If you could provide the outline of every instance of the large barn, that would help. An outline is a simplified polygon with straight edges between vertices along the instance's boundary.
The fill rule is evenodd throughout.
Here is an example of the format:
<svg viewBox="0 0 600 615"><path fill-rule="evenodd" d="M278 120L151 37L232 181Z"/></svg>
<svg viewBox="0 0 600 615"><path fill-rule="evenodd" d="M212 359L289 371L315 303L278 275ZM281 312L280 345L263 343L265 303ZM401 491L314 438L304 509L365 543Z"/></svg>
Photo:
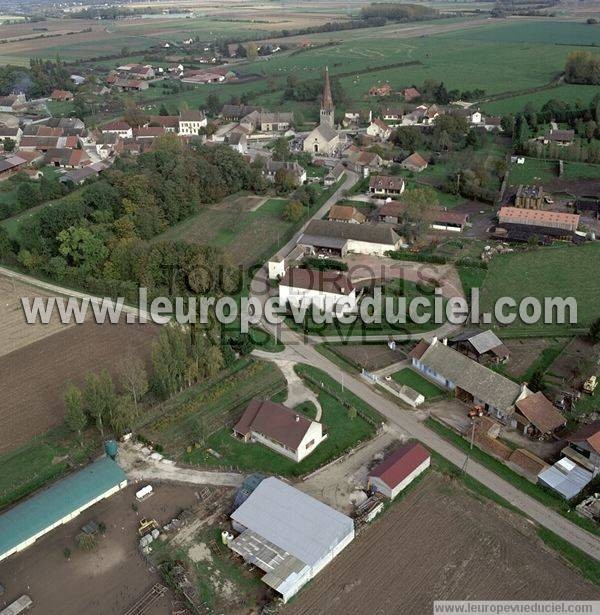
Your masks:
<svg viewBox="0 0 600 615"><path fill-rule="evenodd" d="M240 534L228 543L229 547L246 561L254 565L266 573L261 580L280 594L286 603L292 596L340 553L354 538L354 523L352 519L282 481L272 476L263 480L241 506L231 514L233 528Z"/></svg>
<svg viewBox="0 0 600 615"><path fill-rule="evenodd" d="M70 521L83 511L97 502L110 496L127 486L126 475L116 462L109 458L102 458L82 470L71 475L9 510L0 516L0 561L30 546L39 538L57 527Z"/></svg>

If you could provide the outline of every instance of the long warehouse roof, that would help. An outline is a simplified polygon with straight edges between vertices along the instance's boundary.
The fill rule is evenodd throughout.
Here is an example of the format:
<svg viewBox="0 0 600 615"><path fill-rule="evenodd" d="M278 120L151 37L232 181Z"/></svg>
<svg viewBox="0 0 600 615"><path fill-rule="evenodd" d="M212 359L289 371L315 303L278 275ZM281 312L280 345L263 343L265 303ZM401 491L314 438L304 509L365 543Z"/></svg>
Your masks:
<svg viewBox="0 0 600 615"><path fill-rule="evenodd" d="M83 469L57 482L49 488L28 499L0 515L0 558L21 544L102 495L126 480L126 475L116 462L106 456Z"/></svg>

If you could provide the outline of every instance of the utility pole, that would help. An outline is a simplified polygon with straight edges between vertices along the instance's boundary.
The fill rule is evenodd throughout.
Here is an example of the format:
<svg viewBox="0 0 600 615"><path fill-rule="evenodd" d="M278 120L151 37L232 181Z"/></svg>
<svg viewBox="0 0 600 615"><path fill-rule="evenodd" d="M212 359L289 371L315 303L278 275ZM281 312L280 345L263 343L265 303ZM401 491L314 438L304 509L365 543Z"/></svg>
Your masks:
<svg viewBox="0 0 600 615"><path fill-rule="evenodd" d="M475 428L477 419L475 416L472 421L472 426L469 452L467 454L462 467L461 470L462 473L465 473L471 453L474 443L474 438Z"/></svg>

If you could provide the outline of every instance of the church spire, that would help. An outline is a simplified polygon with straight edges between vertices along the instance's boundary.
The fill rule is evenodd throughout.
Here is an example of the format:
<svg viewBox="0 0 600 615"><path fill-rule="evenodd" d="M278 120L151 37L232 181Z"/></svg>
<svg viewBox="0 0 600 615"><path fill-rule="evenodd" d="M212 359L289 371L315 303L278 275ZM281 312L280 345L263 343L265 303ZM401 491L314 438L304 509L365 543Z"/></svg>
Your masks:
<svg viewBox="0 0 600 615"><path fill-rule="evenodd" d="M333 103L330 84L328 67L326 65L324 73L324 88L323 95L322 108L328 110L333 110Z"/></svg>
<svg viewBox="0 0 600 615"><path fill-rule="evenodd" d="M324 76L324 84L323 97L320 112L320 125L326 125L332 128L334 127L334 108L329 77L328 67L325 67Z"/></svg>

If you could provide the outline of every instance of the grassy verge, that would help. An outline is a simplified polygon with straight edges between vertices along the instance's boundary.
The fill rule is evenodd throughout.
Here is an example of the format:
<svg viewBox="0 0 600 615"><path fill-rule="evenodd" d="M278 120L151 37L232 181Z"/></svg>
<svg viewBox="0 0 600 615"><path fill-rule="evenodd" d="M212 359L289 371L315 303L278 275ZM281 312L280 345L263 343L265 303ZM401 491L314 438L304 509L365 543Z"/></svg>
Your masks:
<svg viewBox="0 0 600 615"><path fill-rule="evenodd" d="M188 463L221 467L233 467L245 471L257 471L284 476L301 476L309 473L337 458L358 444L371 438L375 434L377 413L360 399L360 408L356 408L357 412L352 412L358 399L346 390L335 389L326 374L309 366L299 365L296 370L302 376L322 380L326 390L318 390L318 399L323 412L321 420L329 436L310 455L298 463L258 443L245 443L232 437L230 427L221 429L210 437L203 448L195 448L185 455L185 459ZM302 404L295 409L313 419L316 411L313 404ZM216 457L207 450L215 450L220 457ZM309 380L310 385L315 381Z"/></svg>
<svg viewBox="0 0 600 615"><path fill-rule="evenodd" d="M10 453L0 456L0 509L7 507L67 473L70 468L86 462L88 458L99 447L99 440L92 429L84 438L82 443L77 442L71 433L63 426L52 430Z"/></svg>
<svg viewBox="0 0 600 615"><path fill-rule="evenodd" d="M600 568L598 562L551 531L541 526L538 530L538 535L543 542L557 552L572 565L579 570L583 576L595 584L600 586Z"/></svg>
<svg viewBox="0 0 600 615"><path fill-rule="evenodd" d="M595 535L600 535L600 528L592 521L578 515L567 502L552 492L532 483L512 470L504 464L475 446L471 451L469 442L453 431L436 420L430 417L424 422L428 427L466 453L470 452L471 457L482 465L545 506L554 510L575 524Z"/></svg>

